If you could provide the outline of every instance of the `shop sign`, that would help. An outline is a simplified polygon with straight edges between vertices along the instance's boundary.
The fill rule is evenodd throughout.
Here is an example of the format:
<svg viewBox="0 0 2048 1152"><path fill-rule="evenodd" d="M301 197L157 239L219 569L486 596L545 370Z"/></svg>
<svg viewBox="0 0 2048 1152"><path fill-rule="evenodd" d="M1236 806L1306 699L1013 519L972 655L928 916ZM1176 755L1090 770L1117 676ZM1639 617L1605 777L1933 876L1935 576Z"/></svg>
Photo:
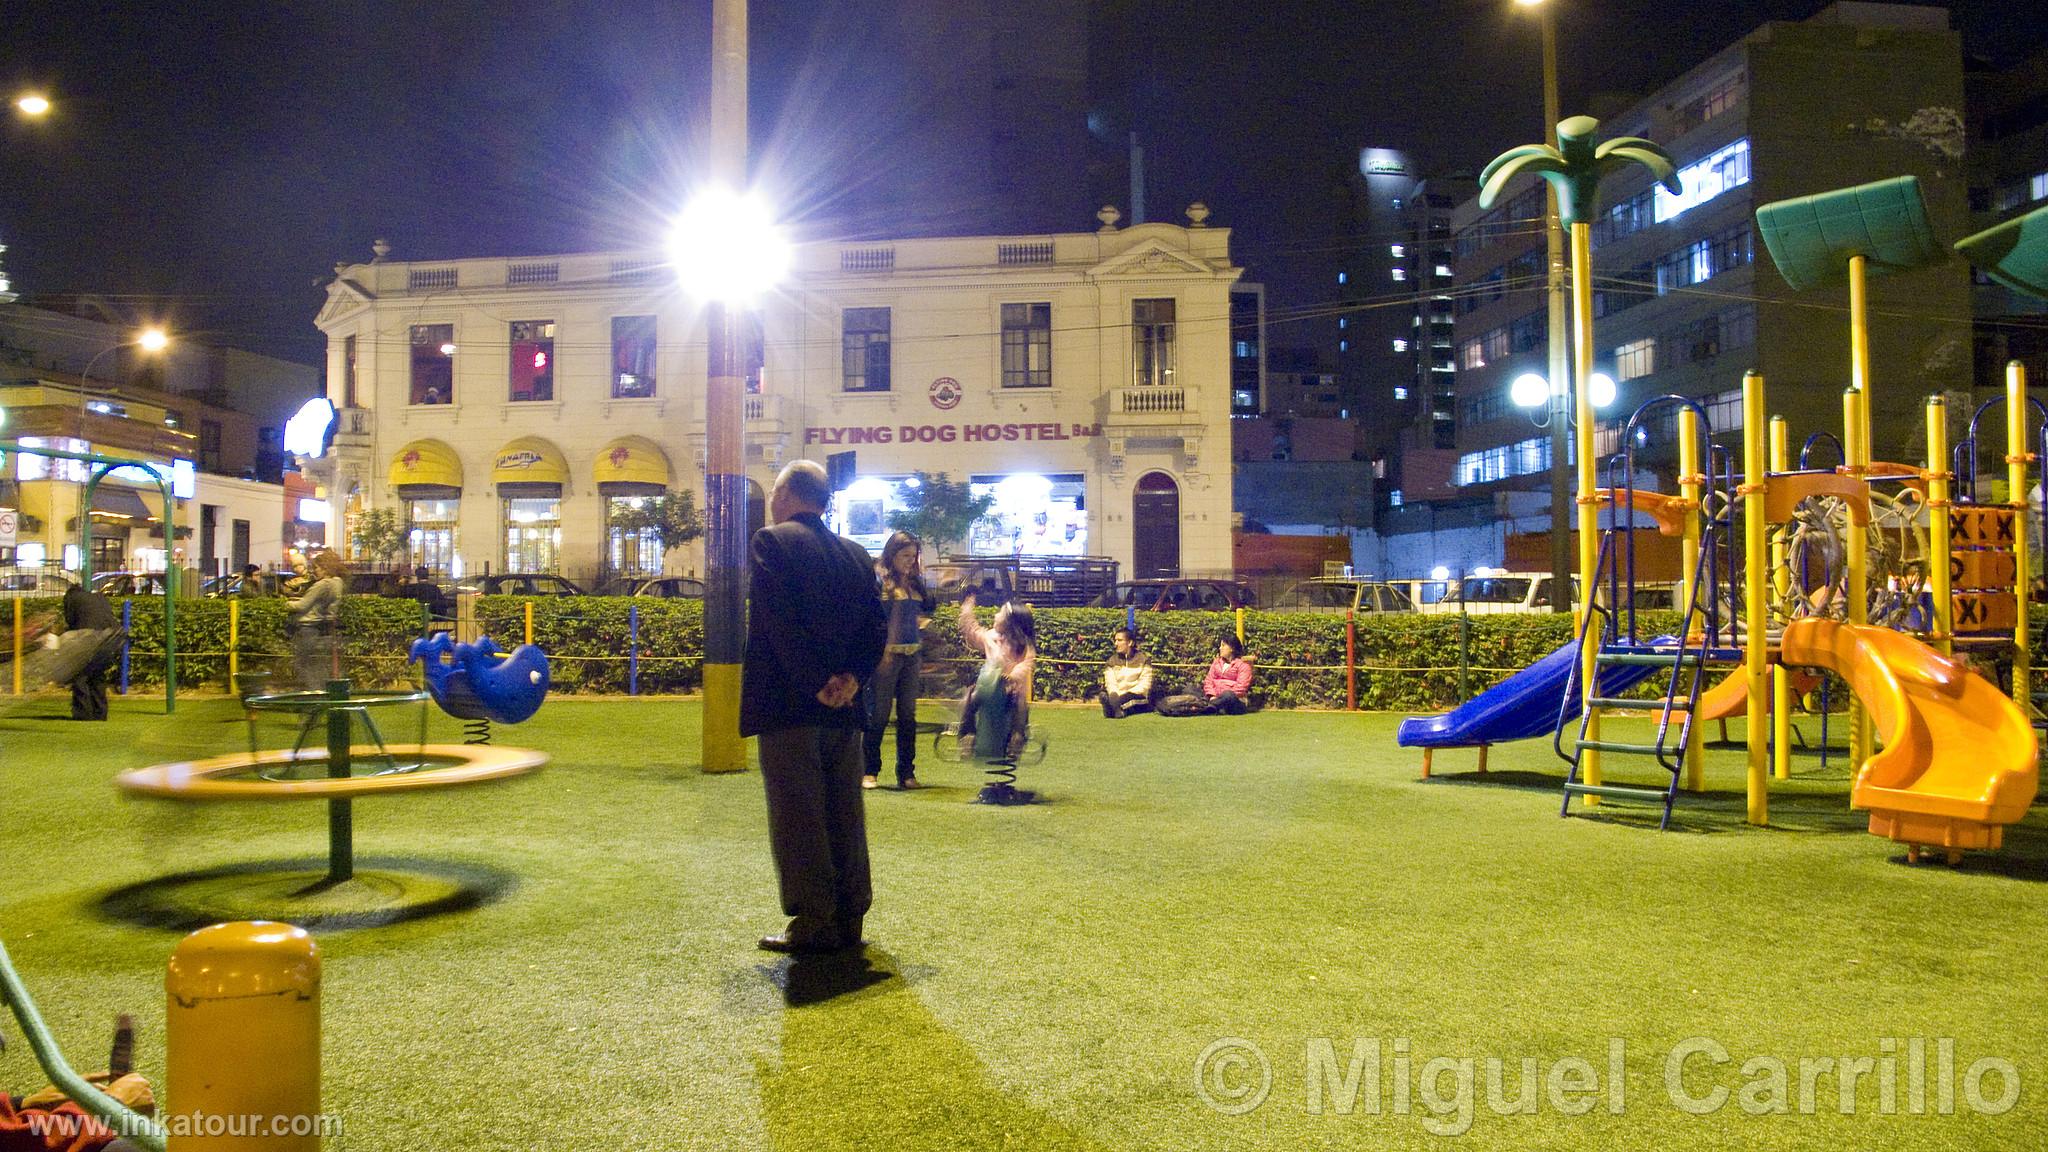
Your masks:
<svg viewBox="0 0 2048 1152"><path fill-rule="evenodd" d="M1011 423L877 426L813 427L806 430L804 443L824 445L1007 442L1032 442L1061 441L1098 437L1101 433L1099 424Z"/></svg>
<svg viewBox="0 0 2048 1152"><path fill-rule="evenodd" d="M545 462L545 457L536 451L522 449L501 454L496 458L495 468L499 470L521 470L535 467Z"/></svg>
<svg viewBox="0 0 2048 1152"><path fill-rule="evenodd" d="M949 377L941 377L934 380L929 390L929 398L934 407L943 410L951 410L959 404L963 395L963 389L956 379Z"/></svg>

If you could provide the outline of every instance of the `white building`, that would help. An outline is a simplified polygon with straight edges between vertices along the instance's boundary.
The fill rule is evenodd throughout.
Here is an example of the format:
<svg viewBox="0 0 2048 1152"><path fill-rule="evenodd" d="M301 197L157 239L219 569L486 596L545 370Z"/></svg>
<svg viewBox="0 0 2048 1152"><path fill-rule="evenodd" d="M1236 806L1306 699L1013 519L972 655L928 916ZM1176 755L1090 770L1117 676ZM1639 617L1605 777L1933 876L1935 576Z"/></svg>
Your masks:
<svg viewBox="0 0 2048 1152"><path fill-rule="evenodd" d="M913 472L945 473L994 491L998 509L968 543L974 553L1089 554L1120 560L1123 575L1226 572L1231 568L1229 288L1242 272L1229 261L1227 229L1153 224L1116 229L1111 211L1098 233L802 245L784 289L762 306L760 367L746 402L747 474L755 499L788 460L855 451L858 480L839 497L840 527L878 549L885 517ZM399 507L413 528L413 560L444 572L555 571L578 579L659 568L659 559L607 523L613 507L666 489L688 487L702 496L706 346L701 314L656 256L604 254L340 266L317 324L329 335L328 395L340 411L334 446L337 507ZM666 557L670 572L701 567L696 548Z"/></svg>

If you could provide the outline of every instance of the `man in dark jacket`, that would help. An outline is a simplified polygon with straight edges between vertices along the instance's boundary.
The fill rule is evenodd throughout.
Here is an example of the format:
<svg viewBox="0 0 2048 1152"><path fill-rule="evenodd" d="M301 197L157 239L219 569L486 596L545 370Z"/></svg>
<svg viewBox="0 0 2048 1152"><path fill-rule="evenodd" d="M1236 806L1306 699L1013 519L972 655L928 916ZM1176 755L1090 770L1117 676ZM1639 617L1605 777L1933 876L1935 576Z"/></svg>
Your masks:
<svg viewBox="0 0 2048 1152"><path fill-rule="evenodd" d="M109 717L105 674L118 658L119 644L111 641L118 637L120 626L107 597L82 585L73 585L66 591L62 600L62 617L66 636L78 632L99 633L98 641L77 640L78 643L97 642L98 649L69 684L72 691L72 719L78 720L104 721Z"/></svg>
<svg viewBox="0 0 2048 1152"><path fill-rule="evenodd" d="M859 705L860 686L880 661L887 627L876 586L872 558L861 545L828 532L820 518L831 497L823 467L804 459L787 466L778 477L768 503L773 526L755 532L751 544L749 628L742 672L740 727L742 736L757 736L782 907L791 919L783 932L760 940L762 949L810 954L860 946L863 916L872 900L861 786L864 711Z"/></svg>

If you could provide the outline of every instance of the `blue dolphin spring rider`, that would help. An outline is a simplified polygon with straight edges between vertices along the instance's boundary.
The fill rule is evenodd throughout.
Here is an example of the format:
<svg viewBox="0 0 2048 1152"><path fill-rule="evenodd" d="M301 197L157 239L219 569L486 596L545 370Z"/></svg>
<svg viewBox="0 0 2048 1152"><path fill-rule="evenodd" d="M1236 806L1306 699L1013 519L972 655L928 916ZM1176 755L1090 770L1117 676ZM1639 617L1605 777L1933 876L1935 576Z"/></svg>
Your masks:
<svg viewBox="0 0 2048 1152"><path fill-rule="evenodd" d="M487 635L469 643L457 643L445 632L413 642L408 659L421 664L429 696L448 714L465 721L465 744L489 744L491 722L515 724L530 718L542 705L550 682L547 656L535 645L524 644L504 654Z"/></svg>

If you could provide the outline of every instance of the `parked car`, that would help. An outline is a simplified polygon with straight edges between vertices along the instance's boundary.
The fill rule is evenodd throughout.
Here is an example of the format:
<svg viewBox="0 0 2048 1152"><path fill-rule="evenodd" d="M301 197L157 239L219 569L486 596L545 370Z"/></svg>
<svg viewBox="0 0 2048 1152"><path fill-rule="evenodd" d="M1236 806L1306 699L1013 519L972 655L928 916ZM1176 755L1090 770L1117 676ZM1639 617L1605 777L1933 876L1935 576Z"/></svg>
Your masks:
<svg viewBox="0 0 2048 1152"><path fill-rule="evenodd" d="M1280 602L1271 606L1273 611L1339 615L1353 611L1370 614L1413 613L1415 607L1406 590L1396 584L1378 580L1347 578L1316 578L1297 583L1282 596Z"/></svg>
<svg viewBox="0 0 2048 1152"><path fill-rule="evenodd" d="M956 603L971 593L980 605L1000 605L1015 598L1015 566L1007 560L976 560L969 559L939 561L925 565L923 570L928 588L941 603Z"/></svg>
<svg viewBox="0 0 2048 1152"><path fill-rule="evenodd" d="M12 599L52 597L60 597L77 582L54 568L31 566L0 566L0 598Z"/></svg>
<svg viewBox="0 0 2048 1152"><path fill-rule="evenodd" d="M474 593L483 595L576 596L586 595L585 591L575 583L559 576L541 573L505 573L474 577L458 585L455 590L459 593Z"/></svg>
<svg viewBox="0 0 2048 1152"><path fill-rule="evenodd" d="M160 596L166 592L166 575L161 572L112 571L94 573L91 578L91 589L112 599L135 596Z"/></svg>
<svg viewBox="0 0 2048 1152"><path fill-rule="evenodd" d="M663 598L703 599L706 587L703 581L693 577L673 577L615 577L600 585L594 594L601 596L649 596Z"/></svg>
<svg viewBox="0 0 2048 1152"><path fill-rule="evenodd" d="M1256 596L1249 583L1233 580L1177 578L1154 578L1150 579L1118 582L1102 593L1090 606L1115 609L1132 608L1143 611L1188 610L1231 611L1241 607L1256 607Z"/></svg>
<svg viewBox="0 0 2048 1152"><path fill-rule="evenodd" d="M234 597L232 598L278 596L283 594L283 577L277 572L263 571L250 577L238 573L209 578L202 586L202 594L209 598Z"/></svg>
<svg viewBox="0 0 2048 1152"><path fill-rule="evenodd" d="M1549 573L1511 572L1500 569L1478 569L1473 576L1438 583L1442 590L1429 598L1417 600L1418 611L1427 614L1538 614L1551 612ZM1574 578L1573 584L1575 597L1578 582Z"/></svg>

